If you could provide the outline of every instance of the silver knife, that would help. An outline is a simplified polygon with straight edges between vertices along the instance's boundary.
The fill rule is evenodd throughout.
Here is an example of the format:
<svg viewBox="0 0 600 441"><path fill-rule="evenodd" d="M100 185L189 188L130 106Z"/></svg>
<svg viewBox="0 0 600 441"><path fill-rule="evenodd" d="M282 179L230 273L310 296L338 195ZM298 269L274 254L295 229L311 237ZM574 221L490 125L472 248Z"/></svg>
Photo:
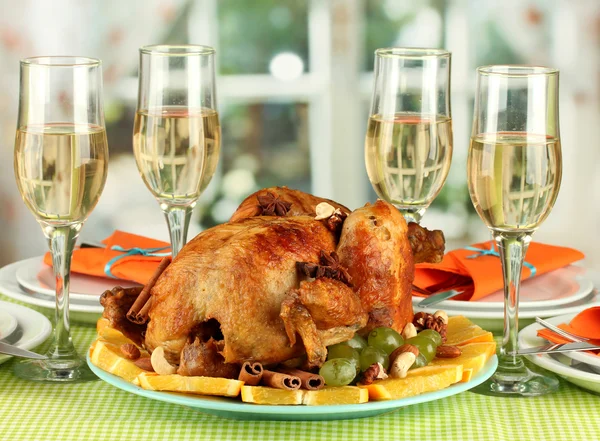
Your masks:
<svg viewBox="0 0 600 441"><path fill-rule="evenodd" d="M431 295L420 301L416 306L422 308L436 304L443 301L454 297L459 295L463 293L462 291L450 290Z"/></svg>
<svg viewBox="0 0 600 441"><path fill-rule="evenodd" d="M42 360L47 358L46 356L35 353L0 341L0 353L5 354L26 358L38 359Z"/></svg>
<svg viewBox="0 0 600 441"><path fill-rule="evenodd" d="M577 343L557 344L549 344L541 346L530 348L525 349L521 349L517 351L517 355L522 355L550 353L569 352L575 351L596 350L600 350L600 345L595 345L590 343L584 342L575 342ZM513 353L509 353L509 355L514 355L514 351Z"/></svg>

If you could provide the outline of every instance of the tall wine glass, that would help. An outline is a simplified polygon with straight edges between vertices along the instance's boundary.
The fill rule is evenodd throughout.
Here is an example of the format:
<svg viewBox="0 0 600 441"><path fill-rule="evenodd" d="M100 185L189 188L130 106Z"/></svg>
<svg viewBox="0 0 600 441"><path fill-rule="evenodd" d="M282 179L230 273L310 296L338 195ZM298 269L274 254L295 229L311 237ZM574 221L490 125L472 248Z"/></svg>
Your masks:
<svg viewBox="0 0 600 441"><path fill-rule="evenodd" d="M42 361L32 360L22 361L15 365L15 373L22 378L43 381L73 381L95 378L82 359L77 355L70 336L69 312L69 288L71 256L76 239L85 221L98 202L106 180L108 160L108 151L103 112L101 62L95 59L80 57L37 57L23 60L20 65L20 101L14 155L15 174L19 190L26 205L36 218L49 242L56 282L56 306L53 341L47 353L48 359Z"/></svg>
<svg viewBox="0 0 600 441"><path fill-rule="evenodd" d="M214 59L215 50L209 47L194 45L157 45L140 47L140 73L138 103L134 126L133 145L136 162L140 173L146 185L158 201L167 221L170 233L172 256L175 257L185 244L191 213L199 197L210 181L216 169L220 153L221 131L216 106Z"/></svg>
<svg viewBox="0 0 600 441"><path fill-rule="evenodd" d="M504 278L504 333L498 369L494 376L479 388L480 392L496 394L539 395L555 390L558 386L556 378L534 372L527 368L520 357L515 355L517 349L519 289L523 262L533 234L550 213L558 194L561 180L562 166L558 116L558 71L552 68L524 66L487 66L478 68L477 87L472 134L467 165L469 192L476 211L491 231L499 250Z"/></svg>
<svg viewBox="0 0 600 441"><path fill-rule="evenodd" d="M425 211L440 191L447 177L451 163L453 142L450 101L449 97L450 83L451 53L441 49L387 48L376 50L374 91L365 144L365 158L369 179L378 196L396 206L408 222L420 222Z"/></svg>

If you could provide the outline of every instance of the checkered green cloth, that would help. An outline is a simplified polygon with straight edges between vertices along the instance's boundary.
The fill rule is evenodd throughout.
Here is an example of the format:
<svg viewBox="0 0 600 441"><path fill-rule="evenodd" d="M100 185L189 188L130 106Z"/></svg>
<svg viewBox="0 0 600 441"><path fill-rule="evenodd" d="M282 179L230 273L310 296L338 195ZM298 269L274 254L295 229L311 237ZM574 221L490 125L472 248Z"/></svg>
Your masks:
<svg viewBox="0 0 600 441"><path fill-rule="evenodd" d="M162 440L350 440L435 440L594 440L600 438L600 398L561 380L560 391L548 396L532 398L496 398L467 392L436 401L403 408L384 415L362 419L337 421L305 422L235 421L207 415L186 407L155 401L125 392L99 380L76 384L46 384L27 382L14 376L12 360L0 366L0 441L29 440ZM74 341L80 353L84 353L95 337L95 327L76 325L72 327Z"/></svg>

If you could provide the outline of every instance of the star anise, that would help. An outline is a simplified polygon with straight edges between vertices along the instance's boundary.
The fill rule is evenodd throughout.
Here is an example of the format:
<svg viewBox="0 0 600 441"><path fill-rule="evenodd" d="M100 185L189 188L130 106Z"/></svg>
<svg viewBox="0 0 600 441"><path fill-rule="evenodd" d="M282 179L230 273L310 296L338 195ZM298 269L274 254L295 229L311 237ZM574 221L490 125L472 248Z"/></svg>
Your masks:
<svg viewBox="0 0 600 441"><path fill-rule="evenodd" d="M351 277L347 271L339 262L339 258L336 252L334 251L329 254L321 249L320 264L318 264L307 262L296 262L296 267L299 272L307 277L316 278L325 277L335 279L340 281L351 287Z"/></svg>
<svg viewBox="0 0 600 441"><path fill-rule="evenodd" d="M290 209L292 204L288 202L282 200L277 196L271 192L267 192L267 194L257 196L259 207L263 211L258 215L269 216L285 216Z"/></svg>

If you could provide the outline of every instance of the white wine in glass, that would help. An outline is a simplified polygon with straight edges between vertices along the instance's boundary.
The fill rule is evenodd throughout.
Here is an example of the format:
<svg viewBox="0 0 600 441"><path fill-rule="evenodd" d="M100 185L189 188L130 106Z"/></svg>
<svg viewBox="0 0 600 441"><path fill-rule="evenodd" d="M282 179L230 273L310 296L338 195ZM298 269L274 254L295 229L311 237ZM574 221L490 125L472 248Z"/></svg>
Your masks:
<svg viewBox="0 0 600 441"><path fill-rule="evenodd" d="M133 148L138 169L146 186L153 193L166 217L170 232L172 256L176 256L186 242L189 223L192 211L198 199L211 180L216 170L219 158L221 142L221 130L216 105L214 70L214 50L210 47L191 45L172 46L161 45L141 47L140 52L140 82L138 104L134 125Z"/></svg>
<svg viewBox="0 0 600 441"><path fill-rule="evenodd" d="M545 372L537 372L527 367L518 353L518 314L519 292L523 262L533 234L550 213L558 195L562 172L562 162L558 116L558 71L550 68L526 66L488 66L478 68L477 85L472 134L467 167L469 192L475 209L492 234L499 251L504 280L504 332L497 371L489 380L473 390L484 394L534 396L555 391L558 387L557 379Z"/></svg>
<svg viewBox="0 0 600 441"><path fill-rule="evenodd" d="M408 222L419 222L428 207L442 189L451 165L453 143L451 113L449 96L451 56L448 51L436 49L399 48L386 48L375 51L375 77L372 104L365 142L365 161L370 182L378 196L397 207Z"/></svg>
<svg viewBox="0 0 600 441"><path fill-rule="evenodd" d="M81 357L77 355L70 336L69 309L70 265L75 242L84 223L97 203L105 184L108 162L108 150L103 113L101 64L99 60L81 57L36 57L21 61L20 104L14 154L14 163L17 185L25 204L36 218L49 242L56 282L56 307L53 340L46 354L47 360L24 360L15 364L14 371L20 377L31 380L64 382L86 380L95 378Z"/></svg>

